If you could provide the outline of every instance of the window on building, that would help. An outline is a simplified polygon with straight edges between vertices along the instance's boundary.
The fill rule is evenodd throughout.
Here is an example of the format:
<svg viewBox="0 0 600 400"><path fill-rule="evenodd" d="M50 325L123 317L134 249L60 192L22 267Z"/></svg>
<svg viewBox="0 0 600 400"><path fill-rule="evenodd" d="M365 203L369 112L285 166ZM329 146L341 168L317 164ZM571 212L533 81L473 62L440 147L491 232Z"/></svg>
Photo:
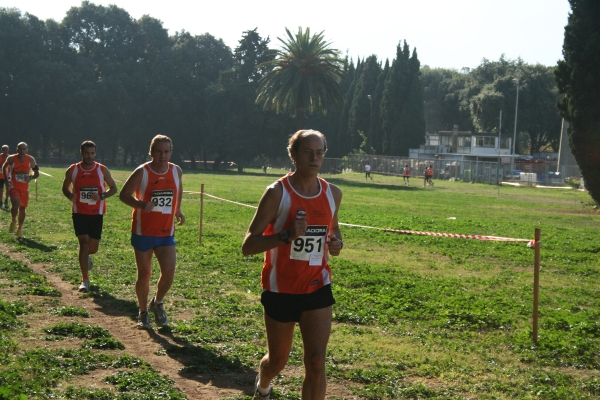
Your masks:
<svg viewBox="0 0 600 400"><path fill-rule="evenodd" d="M501 138L500 143L500 148L503 149L510 149L510 138Z"/></svg>
<svg viewBox="0 0 600 400"><path fill-rule="evenodd" d="M441 136L441 144L445 146L452 146L452 136Z"/></svg>
<svg viewBox="0 0 600 400"><path fill-rule="evenodd" d="M432 146L436 146L439 145L439 135L429 135L428 139L429 143L428 144Z"/></svg>
<svg viewBox="0 0 600 400"><path fill-rule="evenodd" d="M458 146L461 147L471 147L471 137L465 136L461 136L459 137L458 138Z"/></svg>
<svg viewBox="0 0 600 400"><path fill-rule="evenodd" d="M476 142L475 146L478 147L491 148L495 148L496 141L496 137L476 137Z"/></svg>

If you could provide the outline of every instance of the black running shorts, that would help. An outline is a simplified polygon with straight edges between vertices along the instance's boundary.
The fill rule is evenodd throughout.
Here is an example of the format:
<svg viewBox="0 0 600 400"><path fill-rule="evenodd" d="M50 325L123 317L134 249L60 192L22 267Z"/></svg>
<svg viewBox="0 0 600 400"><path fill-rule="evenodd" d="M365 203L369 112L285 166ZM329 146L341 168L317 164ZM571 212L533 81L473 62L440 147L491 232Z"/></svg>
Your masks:
<svg viewBox="0 0 600 400"><path fill-rule="evenodd" d="M335 300L332 293L331 285L326 285L313 293L305 294L296 294L278 293L264 290L261 296L261 302L264 306L265 312L268 316L276 321L284 323L289 322L299 322L302 312L307 311L325 308L335 304Z"/></svg>

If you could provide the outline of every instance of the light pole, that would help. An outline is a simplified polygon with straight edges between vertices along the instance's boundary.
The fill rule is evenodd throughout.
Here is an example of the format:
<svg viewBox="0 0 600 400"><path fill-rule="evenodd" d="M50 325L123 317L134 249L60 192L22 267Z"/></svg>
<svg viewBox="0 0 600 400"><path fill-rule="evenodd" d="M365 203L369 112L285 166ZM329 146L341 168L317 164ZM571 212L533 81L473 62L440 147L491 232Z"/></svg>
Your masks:
<svg viewBox="0 0 600 400"><path fill-rule="evenodd" d="M498 186L500 182L499 177L499 170L501 162L501 154L500 150L501 142L501 138L502 118L502 110L500 110L499 124L498 139L498 157L496 174L497 176L497 184Z"/></svg>
<svg viewBox="0 0 600 400"><path fill-rule="evenodd" d="M375 153L374 148L372 142L372 118L373 114L372 101L372 97L371 95L367 95L368 98L370 102L370 118L369 137L369 147L373 148L373 154Z"/></svg>
<svg viewBox="0 0 600 400"><path fill-rule="evenodd" d="M512 148L513 160L514 162L515 151L516 147L516 143L517 123L518 108L519 90L519 82L518 78L516 78L512 80L517 83L517 88L516 101L515 112L514 133Z"/></svg>

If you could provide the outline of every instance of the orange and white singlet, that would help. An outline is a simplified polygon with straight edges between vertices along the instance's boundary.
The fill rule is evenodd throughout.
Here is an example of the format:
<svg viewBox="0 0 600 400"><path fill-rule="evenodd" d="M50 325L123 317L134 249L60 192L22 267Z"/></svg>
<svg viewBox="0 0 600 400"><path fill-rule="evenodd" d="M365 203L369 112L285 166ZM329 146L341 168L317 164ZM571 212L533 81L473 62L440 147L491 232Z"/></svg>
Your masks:
<svg viewBox="0 0 600 400"><path fill-rule="evenodd" d="M0 153L0 179L5 179L3 172L2 166L3 166L5 162L9 155L10 154L6 154L6 157L4 154Z"/></svg>
<svg viewBox="0 0 600 400"><path fill-rule="evenodd" d="M173 235L175 230L174 223L174 215L177 209L180 184L179 177L175 164L169 163L167 171L161 174L152 171L148 162L139 167L143 171L142 181L139 188L136 192L136 198L141 201L147 202L152 201L155 205L151 212L147 213L141 209L133 209L132 228L132 232L139 235L148 236L164 237Z"/></svg>
<svg viewBox="0 0 600 400"><path fill-rule="evenodd" d="M311 293L331 283L331 270L328 264L329 259L327 242L328 236L336 206L329 184L319 177L320 191L315 197L305 197L297 193L289 183L289 174L276 181L281 183L283 187L283 193L276 217L267 227L263 235L273 235L283 230L290 229L298 215L306 218L308 227L306 233L289 244L282 245L266 252L262 274L261 284L265 290L281 293L298 294L306 294Z"/></svg>
<svg viewBox="0 0 600 400"><path fill-rule="evenodd" d="M29 183L26 179L29 174L31 170L30 157L27 153L25 156L25 162L20 162L18 158L18 154L15 154L13 158L13 163L11 167L11 172L10 187L16 189L23 191L28 191L29 187Z"/></svg>
<svg viewBox="0 0 600 400"><path fill-rule="evenodd" d="M71 178L73 185L73 193L77 196L72 208L73 213L91 215L104 215L106 212L106 200L95 201L91 197L94 192L99 195L106 192L104 176L105 166L94 161L94 165L90 170L83 168L82 162L70 166Z"/></svg>

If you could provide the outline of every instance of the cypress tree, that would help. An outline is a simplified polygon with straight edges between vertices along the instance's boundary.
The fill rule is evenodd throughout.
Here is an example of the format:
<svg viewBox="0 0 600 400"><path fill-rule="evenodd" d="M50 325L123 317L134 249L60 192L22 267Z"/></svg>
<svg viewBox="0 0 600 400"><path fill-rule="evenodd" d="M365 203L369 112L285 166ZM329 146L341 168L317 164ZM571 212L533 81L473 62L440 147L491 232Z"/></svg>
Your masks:
<svg viewBox="0 0 600 400"><path fill-rule="evenodd" d="M425 124L423 102L419 78L420 64L415 49L411 57L408 45L405 40L402 48L398 45L396 58L386 79L381 103L382 125L385 136L382 153L392 155L408 155L408 149L424 142L425 132Z"/></svg>
<svg viewBox="0 0 600 400"><path fill-rule="evenodd" d="M382 126L382 117L381 106L386 79L390 70L389 60L386 60L385 66L378 77L377 84L373 98L373 136L372 145L376 154L383 154L384 134Z"/></svg>
<svg viewBox="0 0 600 400"><path fill-rule="evenodd" d="M569 131L569 140L571 149L585 181L585 185L595 202L600 203L600 147L600 71L598 67L600 63L600 3L596 0L569 0L572 11L569 17L568 24L565 28L565 38L563 46L564 60L559 62L556 77L560 93L564 94L564 98L559 102L559 108L564 118L570 122Z"/></svg>
<svg viewBox="0 0 600 400"><path fill-rule="evenodd" d="M371 136L372 117L374 117L376 109L374 104L372 104L375 89L377 85L377 79L381 72L381 68L376 56L372 55L364 61L358 78L349 112L348 125L348 135L351 140L351 148L355 150L359 148L363 140L358 132L361 131L368 137L368 148L372 147Z"/></svg>
<svg viewBox="0 0 600 400"><path fill-rule="evenodd" d="M357 78L360 74L361 67L362 65L359 58L356 68L350 68L349 73L352 73L352 80L346 93L339 124L338 136L339 154L344 155L349 153L351 149L350 140L347 129L348 125L349 113L356 85Z"/></svg>

